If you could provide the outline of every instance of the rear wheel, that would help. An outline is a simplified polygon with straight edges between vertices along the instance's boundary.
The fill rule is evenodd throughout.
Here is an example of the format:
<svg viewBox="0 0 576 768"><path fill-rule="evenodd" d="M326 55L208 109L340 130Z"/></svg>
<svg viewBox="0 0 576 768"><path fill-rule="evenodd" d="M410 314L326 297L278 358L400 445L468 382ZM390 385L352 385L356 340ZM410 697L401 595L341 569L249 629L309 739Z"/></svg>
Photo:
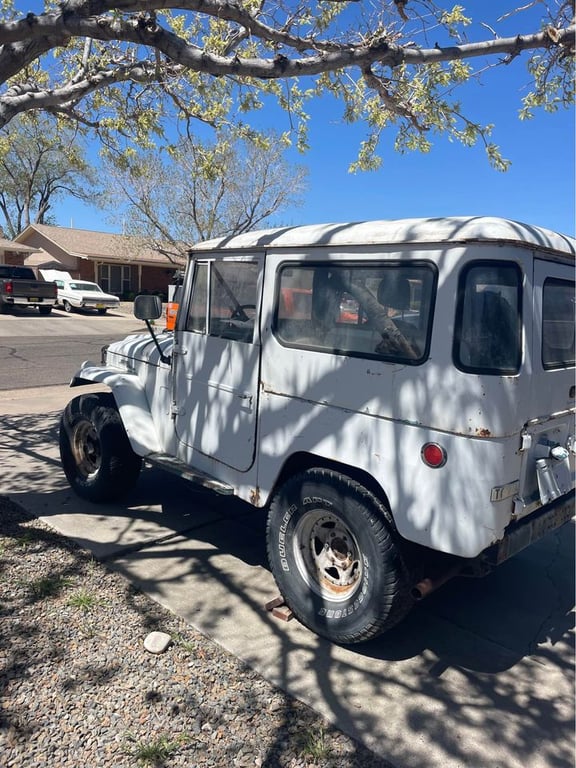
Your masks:
<svg viewBox="0 0 576 768"><path fill-rule="evenodd" d="M51 314L52 310L52 306L49 306L45 307L39 307L39 314L42 315L47 315Z"/></svg>
<svg viewBox="0 0 576 768"><path fill-rule="evenodd" d="M388 511L379 500L358 483L336 472L322 469L310 469L288 480L273 499L268 518L267 543L270 566L284 600L299 620L312 631L337 643L355 643L373 638L395 625L408 613L414 602L410 592L409 572L401 553L399 538L392 525Z"/></svg>
<svg viewBox="0 0 576 768"><path fill-rule="evenodd" d="M71 313L72 311L72 306L69 301L65 300L63 302L63 306L64 310L68 313Z"/></svg>
<svg viewBox="0 0 576 768"><path fill-rule="evenodd" d="M65 474L71 486L79 496L93 502L111 501L124 495L136 484L143 460L133 452L119 415L113 396L107 392L75 397L66 407L61 419L59 439L61 460Z"/></svg>

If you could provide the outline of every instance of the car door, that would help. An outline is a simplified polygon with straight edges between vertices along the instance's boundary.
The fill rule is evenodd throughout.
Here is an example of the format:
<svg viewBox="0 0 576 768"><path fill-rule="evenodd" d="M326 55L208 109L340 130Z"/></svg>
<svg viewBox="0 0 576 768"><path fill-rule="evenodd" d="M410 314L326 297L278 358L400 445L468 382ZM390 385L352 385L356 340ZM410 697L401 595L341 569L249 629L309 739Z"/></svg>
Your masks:
<svg viewBox="0 0 576 768"><path fill-rule="evenodd" d="M574 323L575 289L573 265L563 264L542 259L534 259L534 313L532 385L532 417L548 417L552 414L574 405L573 387L574 383L575 329Z"/></svg>
<svg viewBox="0 0 576 768"><path fill-rule="evenodd" d="M257 321L262 281L262 257L247 257L195 259L190 296L185 315L179 322L175 338L173 412L179 457L187 463L202 465L202 456L210 458L241 471L248 471L254 460L260 355L259 329Z"/></svg>
<svg viewBox="0 0 576 768"><path fill-rule="evenodd" d="M531 511L540 501L543 505L568 492L574 485L575 459L574 450L574 365L575 343L574 304L575 288L573 266L544 259L534 259L533 288L533 317L530 388L530 418L523 429L522 462L519 496L523 503L515 510L519 515Z"/></svg>

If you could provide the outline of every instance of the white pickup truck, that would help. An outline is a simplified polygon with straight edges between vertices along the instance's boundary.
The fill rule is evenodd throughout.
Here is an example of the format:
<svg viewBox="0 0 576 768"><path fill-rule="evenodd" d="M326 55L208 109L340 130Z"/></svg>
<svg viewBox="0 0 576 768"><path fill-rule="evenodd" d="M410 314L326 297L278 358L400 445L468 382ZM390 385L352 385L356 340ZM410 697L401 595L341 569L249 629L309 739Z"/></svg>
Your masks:
<svg viewBox="0 0 576 768"><path fill-rule="evenodd" d="M119 297L105 293L97 283L79 279L72 278L70 274L59 270L40 270L45 279L54 281L57 286L57 295L56 306L60 306L67 312L71 312L75 309L88 310L95 310L100 314L105 314L108 309L117 309L120 303Z"/></svg>
<svg viewBox="0 0 576 768"><path fill-rule="evenodd" d="M191 250L174 331L132 336L104 348L101 363L84 363L71 386L102 382L110 392L76 396L65 409L60 426L60 449L64 472L77 494L95 502L105 502L131 490L143 460L225 494L234 494L267 514L268 562L285 602L302 624L337 643L352 643L372 638L400 621L414 603L455 574L481 575L564 523L574 515L575 405L574 272L576 241L540 227L495 218L475 217L388 221L296 227L240 235L197 245ZM161 301L141 295L135 302L135 316L148 322L161 316Z"/></svg>

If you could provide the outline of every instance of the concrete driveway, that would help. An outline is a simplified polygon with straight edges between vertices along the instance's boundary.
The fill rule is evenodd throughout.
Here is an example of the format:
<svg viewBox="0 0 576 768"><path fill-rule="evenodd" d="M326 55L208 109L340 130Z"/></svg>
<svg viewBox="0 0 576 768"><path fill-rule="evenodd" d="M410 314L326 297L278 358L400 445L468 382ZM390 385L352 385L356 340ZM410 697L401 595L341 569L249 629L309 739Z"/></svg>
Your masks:
<svg viewBox="0 0 576 768"><path fill-rule="evenodd" d="M455 580L421 603L405 623L380 639L352 648L336 647L314 636L296 622L274 619L263 607L277 593L265 559L264 516L235 501L196 492L183 481L147 468L126 504L94 507L71 494L58 464L56 441L58 413L72 394L64 386L16 392L1 392L0 494L7 495L64 534L74 538L157 600L286 691L310 705L339 727L400 768L568 768L574 765L574 534L572 523L502 566L498 572L483 580Z"/></svg>

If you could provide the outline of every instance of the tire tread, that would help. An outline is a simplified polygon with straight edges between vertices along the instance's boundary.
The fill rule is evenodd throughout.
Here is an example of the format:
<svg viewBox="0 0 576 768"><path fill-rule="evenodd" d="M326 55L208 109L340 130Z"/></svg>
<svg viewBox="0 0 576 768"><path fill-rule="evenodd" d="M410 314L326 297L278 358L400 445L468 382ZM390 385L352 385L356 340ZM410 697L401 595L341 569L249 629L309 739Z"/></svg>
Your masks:
<svg viewBox="0 0 576 768"><path fill-rule="evenodd" d="M312 468L295 475L287 481L272 500L267 526L267 546L269 562L281 592L287 577L285 573L274 565L276 560L277 522L283 518L283 511L296 490L301 496L305 495L304 487L308 484L330 488L342 498L353 499L364 508L363 525L369 525L373 541L387 571L382 589L378 591L379 603L377 616L351 631L334 630L328 633L316 627L305 609L301 608L291 596L283 595L294 614L305 626L335 642L346 644L362 642L376 637L401 621L413 606L414 600L410 592L410 573L402 555L400 538L395 528L392 517L387 507L367 489L355 480L338 472L324 468Z"/></svg>
<svg viewBox="0 0 576 768"><path fill-rule="evenodd" d="M97 393L75 397L66 407L61 417L59 435L60 456L65 474L71 486L79 496L95 503L110 501L120 498L134 486L140 472L142 460L132 449L111 393ZM79 423L89 419L99 435L103 453L102 464L93 477L85 478L79 473L70 444L71 436Z"/></svg>

